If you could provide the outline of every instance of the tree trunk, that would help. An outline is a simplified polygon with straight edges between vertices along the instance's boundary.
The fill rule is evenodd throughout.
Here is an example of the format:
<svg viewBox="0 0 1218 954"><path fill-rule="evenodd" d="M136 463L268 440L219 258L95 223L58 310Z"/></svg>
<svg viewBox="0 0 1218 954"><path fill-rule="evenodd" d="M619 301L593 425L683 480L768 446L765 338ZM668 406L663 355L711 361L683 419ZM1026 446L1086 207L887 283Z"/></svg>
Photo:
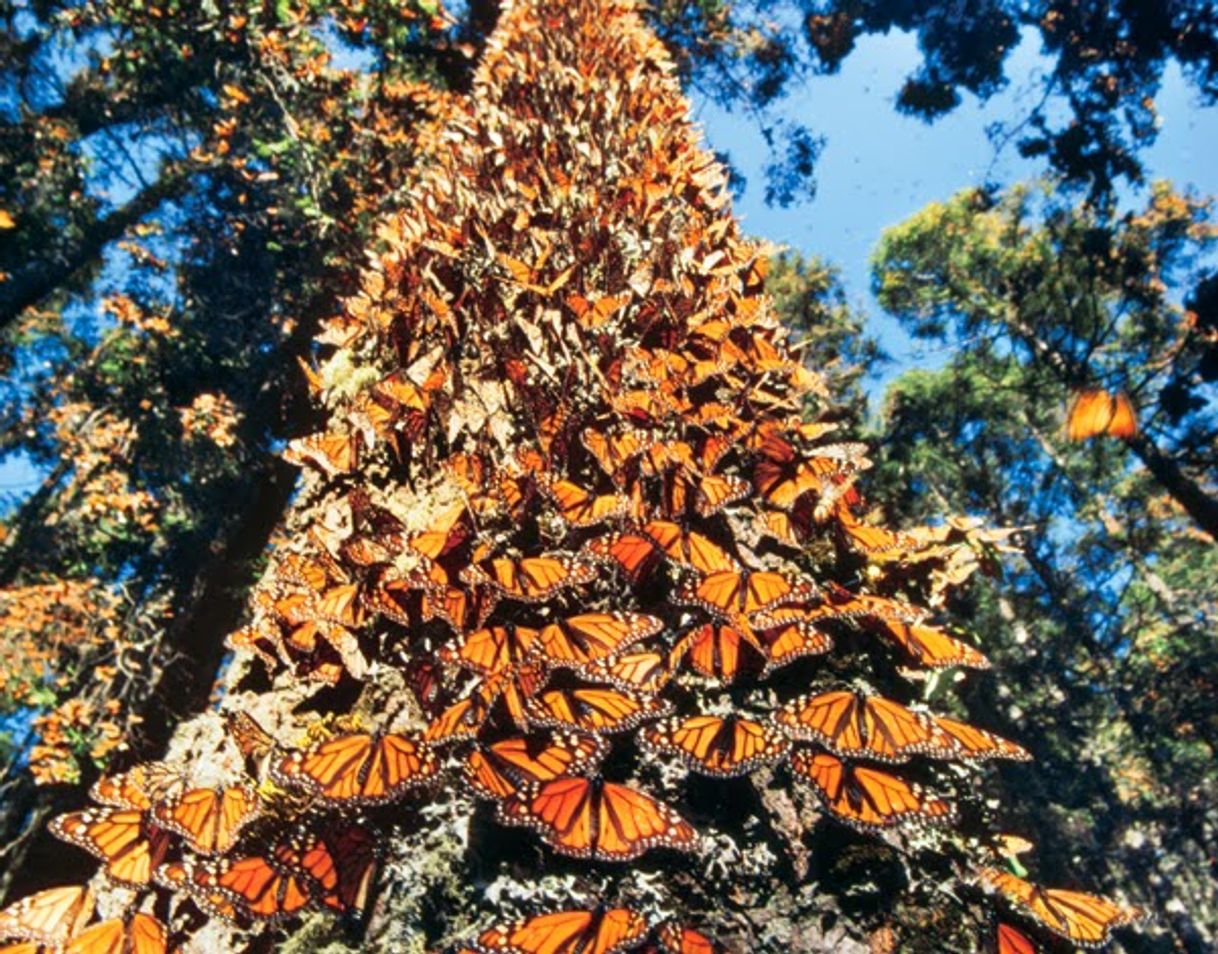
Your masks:
<svg viewBox="0 0 1218 954"><path fill-rule="evenodd" d="M845 444L819 454L797 431L802 406L828 407L822 379L793 358L761 292L762 251L739 237L721 168L700 148L668 57L627 0L524 1L506 6L466 99L417 133L426 160L409 192L411 205L382 225L359 291L318 336L327 351L312 381L329 414L326 432L289 448L308 474L275 535L271 563L249 606L250 624L230 637L240 649L218 685L219 711L255 719L276 742L246 744L258 766L242 759L219 712L207 711L175 730L165 753L198 785L256 775L264 821L223 858L188 864L171 897L175 927L196 907L216 913L232 902L192 876L251 853L292 852L319 832L369 830L381 852L359 949L421 953L473 936L494 923L561 908L629 907L655 926L670 916L703 928L737 951L894 951L922 916L916 910L902 927L896 893L910 885L936 914L931 930L937 950L975 950L988 918L958 900L947 856L928 877L913 864L919 848L893 834L877 841L831 823L783 757L791 740L776 738L735 777L709 777L648 752L634 721L591 710L606 751L600 769L558 781L588 785L590 805L601 773L643 802L625 815L606 808L588 830L543 818L527 782L509 772L495 809L464 774L473 748L547 723L541 695L591 681L627 647L654 646L663 682L624 693L644 714L709 712L763 720L812 683L829 644L813 631L760 682L724 686L685 663L676 635L711 617L748 629L760 612L752 585L777 587L764 607L850 598L860 578L858 554L843 554L834 484L814 484L829 514L805 525L763 499L770 485L753 471L765 453L807 455L845 486L858 458ZM338 950L344 922L325 913L303 923L281 950ZM429 759L331 761L317 752L331 743L379 752L383 734ZM627 635L579 638L552 624L595 611L629 622ZM198 950L238 950L252 942L229 921L212 916L193 938ZM663 567L627 580L614 526L652 548ZM773 577L744 576L740 593L722 601L701 588L712 575L737 573L738 561ZM654 519L708 536L659 547L636 535ZM875 666L873 677L889 695L911 694L899 675ZM359 891L336 900L356 916L366 909ZM477 649L485 639L502 641L486 658Z"/></svg>

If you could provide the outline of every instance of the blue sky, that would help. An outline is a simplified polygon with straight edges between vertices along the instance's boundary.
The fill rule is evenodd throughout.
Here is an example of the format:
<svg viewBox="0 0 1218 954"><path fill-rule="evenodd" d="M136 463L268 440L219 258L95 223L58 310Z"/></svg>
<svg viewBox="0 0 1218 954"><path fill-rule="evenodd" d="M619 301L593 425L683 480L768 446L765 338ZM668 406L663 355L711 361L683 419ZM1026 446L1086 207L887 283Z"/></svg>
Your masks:
<svg viewBox="0 0 1218 954"><path fill-rule="evenodd" d="M913 34L895 32L861 38L837 75L811 77L778 106L782 114L796 118L827 139L816 170L818 189L815 200L783 210L763 204L766 148L754 121L695 100L695 114L713 148L727 153L749 184L735 208L750 233L820 256L839 267L851 302L865 306L870 328L894 360L868 389L877 396L887 381L908 367L940 364L944 356L908 338L894 320L883 315L869 292L868 256L884 228L901 221L927 203L990 180L1005 184L1037 176L1046 169L1042 161L1021 159L1012 146L997 156L984 130L994 121L1017 122L1047 66L1040 54L1038 37L1027 33L1006 63L1007 88L983 104L967 92L959 108L932 124L896 113L893 101L903 82L921 60ZM1206 194L1218 193L1218 108L1204 108L1175 65L1170 65L1157 101L1162 123L1157 143L1142 154L1149 180L1167 178Z"/></svg>

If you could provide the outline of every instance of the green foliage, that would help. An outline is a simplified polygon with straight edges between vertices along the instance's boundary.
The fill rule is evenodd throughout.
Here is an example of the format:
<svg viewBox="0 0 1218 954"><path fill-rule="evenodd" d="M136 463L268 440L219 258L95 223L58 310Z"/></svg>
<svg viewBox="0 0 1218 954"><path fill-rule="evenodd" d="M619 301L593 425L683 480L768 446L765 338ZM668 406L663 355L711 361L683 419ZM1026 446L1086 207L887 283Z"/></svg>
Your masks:
<svg viewBox="0 0 1218 954"><path fill-rule="evenodd" d="M1059 205L1049 187L1016 189L996 197L970 192L928 207L884 235L873 261L876 293L914 335L953 347L944 368L904 373L891 387L884 401L878 495L900 504L902 519L919 523L940 514L964 511L1021 529L1019 555L994 584L978 585L949 609L982 636L1002 678L975 684L970 702L1034 750L1036 765L1003 770L1025 805L1060 806L1052 811L1024 809L1005 824L1037 842L1040 877L1089 874L1092 884L1124 885L1155 906L1164 878L1189 914L1162 929L1187 948L1200 924L1212 931L1217 903L1208 877L1180 872L1181 859L1214 856L1214 835L1202 820L1213 803L1218 726L1213 703L1218 684L1218 592L1214 541L1178 497L1182 487L1212 498L1216 392L1200 370L1212 345L1180 299L1205 278L1197 263L1214 238L1205 203L1157 185L1143 210L1119 216ZM1077 444L1064 439L1062 422L1073 388L1097 384L1132 396L1143 432L1128 442L1105 437ZM1188 411L1172 414L1165 406L1184 381ZM1080 856L1064 852L1084 835L1091 842ZM1162 461L1172 463L1178 482L1160 480Z"/></svg>

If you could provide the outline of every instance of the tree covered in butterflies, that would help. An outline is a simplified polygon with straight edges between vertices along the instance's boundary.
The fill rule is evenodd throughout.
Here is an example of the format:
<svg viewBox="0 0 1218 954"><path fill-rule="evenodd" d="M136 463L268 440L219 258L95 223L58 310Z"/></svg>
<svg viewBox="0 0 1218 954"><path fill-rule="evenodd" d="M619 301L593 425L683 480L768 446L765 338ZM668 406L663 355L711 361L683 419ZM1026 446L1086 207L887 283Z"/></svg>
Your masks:
<svg viewBox="0 0 1218 954"><path fill-rule="evenodd" d="M947 949L1025 951L1066 941L1099 946L1141 912L1093 895L1039 886L1015 875L980 763L1029 757L1017 743L972 722L939 692L942 671L988 668L969 634L947 631L935 616L971 573L992 570L1011 533L962 518L899 533L872 522L859 483L868 449L842 433L826 375L800 362L763 295L766 255L738 233L722 169L699 145L667 55L628 2L584 0L561 7L527 1L509 7L489 41L469 98L441 99L415 139L424 160L377 231L355 294L321 327L304 374L326 424L285 451L307 474L251 600L216 707L180 729L164 761L140 763L93 786L91 807L55 818L52 833L100 858L108 889L69 885L32 895L0 913L0 934L25 945L76 950L242 949L318 910L344 916L310 924L300 945L338 938L344 921L371 947L515 952L894 949L919 930ZM856 878L870 912L848 926L814 915L826 894L849 902ZM902 921L901 881L939 918L929 926ZM414 905L416 919L383 917L390 903ZM769 907L757 902L778 885L794 900Z"/></svg>

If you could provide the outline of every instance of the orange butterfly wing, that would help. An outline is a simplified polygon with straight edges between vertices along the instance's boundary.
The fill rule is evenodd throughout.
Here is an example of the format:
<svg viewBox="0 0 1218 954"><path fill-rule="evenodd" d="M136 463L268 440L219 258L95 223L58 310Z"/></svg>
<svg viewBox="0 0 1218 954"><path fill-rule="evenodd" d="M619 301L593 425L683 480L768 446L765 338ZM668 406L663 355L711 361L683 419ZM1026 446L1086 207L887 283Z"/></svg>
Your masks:
<svg viewBox="0 0 1218 954"><path fill-rule="evenodd" d="M623 785L584 778L562 777L524 791L500 804L498 815L502 823L533 828L558 853L599 860L626 861L638 857L650 848L660 846L690 848L697 837L692 827L671 808L642 793Z"/></svg>
<svg viewBox="0 0 1218 954"><path fill-rule="evenodd" d="M590 565L568 555L545 555L536 557L512 558L494 558L467 567L461 574L463 580L470 584L484 583L496 589L503 597L522 602L542 602L562 589L583 585L595 578L595 571Z"/></svg>
<svg viewBox="0 0 1218 954"><path fill-rule="evenodd" d="M23 898L0 911L0 937L19 938L43 945L60 945L74 935L93 913L93 896L86 886L72 885L44 890Z"/></svg>
<svg viewBox="0 0 1218 954"><path fill-rule="evenodd" d="M939 628L915 624L897 619L884 619L883 623L887 635L922 665L935 669L957 666L978 669L989 669L991 664L985 656L966 644L952 637Z"/></svg>
<svg viewBox="0 0 1218 954"><path fill-rule="evenodd" d="M153 811L154 817L160 825L186 838L191 848L203 854L224 854L231 848L244 828L261 815L262 802L251 787L244 784L221 789L199 788L181 792L170 800L158 802Z"/></svg>
<svg viewBox="0 0 1218 954"><path fill-rule="evenodd" d="M631 580L637 581L648 574L656 566L662 555L662 550L654 540L647 536L636 533L618 533L610 536L594 539L585 544L584 551L593 559L608 562L615 562Z"/></svg>
<svg viewBox="0 0 1218 954"><path fill-rule="evenodd" d="M167 832L146 823L142 811L99 808L59 816L51 822L50 830L55 836L85 849L105 862L105 872L112 880L128 884L143 885L150 881L153 870L164 855L169 843Z"/></svg>
<svg viewBox="0 0 1218 954"><path fill-rule="evenodd" d="M775 763L786 756L791 746L789 738L773 727L740 717L724 718L706 715L696 715L688 718L676 718L645 728L642 734L643 743L656 753L677 755L690 768L702 774L718 777L730 777L746 774L761 766Z"/></svg>
<svg viewBox="0 0 1218 954"><path fill-rule="evenodd" d="M946 733L955 741L959 756L977 760L997 758L1013 759L1019 761L1029 761L1033 757L1027 750L1016 744L987 731L953 719L940 716L934 718L938 728Z"/></svg>
<svg viewBox="0 0 1218 954"><path fill-rule="evenodd" d="M847 689L802 697L783 707L775 716L777 722L798 739L818 742L839 756L854 757L860 756L887 762L900 762L917 753L945 759L955 757L957 749L951 738L938 728L932 718L878 696L863 696Z"/></svg>
<svg viewBox="0 0 1218 954"><path fill-rule="evenodd" d="M617 954L633 947L645 937L648 931L648 924L642 916L626 908L589 911L567 911L544 914L490 930L479 937L478 946L481 951L509 951L513 954Z"/></svg>
<svg viewBox="0 0 1218 954"><path fill-rule="evenodd" d="M613 613L590 613L573 616L545 627L540 634L540 648L548 663L558 666L581 666L606 657L660 631L664 623L658 618L638 613L617 612Z"/></svg>
<svg viewBox="0 0 1218 954"><path fill-rule="evenodd" d="M485 675L492 675L512 668L524 662L532 651L539 634L537 630L521 626L508 625L482 628L465 635L458 648L441 652L441 658L448 662L459 663Z"/></svg>
<svg viewBox="0 0 1218 954"><path fill-rule="evenodd" d="M175 790L180 790L183 784L180 772L163 763L153 762L136 765L121 774L101 778L91 788L89 794L92 800L104 805L120 808L128 808L144 811L151 808L154 800L172 796Z"/></svg>
<svg viewBox="0 0 1218 954"><path fill-rule="evenodd" d="M466 762L466 775L475 787L489 797L502 799L514 794L522 783L548 781L563 775L577 774L599 761L607 747L595 737L570 733L557 736L547 742L536 743L525 737L513 737L470 752Z"/></svg>
<svg viewBox="0 0 1218 954"><path fill-rule="evenodd" d="M662 653L646 650L616 653L610 657L579 668L581 675L593 681L608 683L614 687L629 692L655 693L665 686L673 674L668 659Z"/></svg>
<svg viewBox="0 0 1218 954"><path fill-rule="evenodd" d="M977 872L981 881L996 889L1010 901L1021 908L1048 929L1077 944L1091 947L1107 944L1113 929L1143 919L1146 913L1137 907L1123 907L1099 896L1081 892L1043 887L998 869L985 868Z"/></svg>
<svg viewBox="0 0 1218 954"><path fill-rule="evenodd" d="M1037 954L1037 949L1029 938L1013 927L1004 923L999 923L997 930L996 940L997 948L997 954Z"/></svg>
<svg viewBox="0 0 1218 954"><path fill-rule="evenodd" d="M656 932L663 954L727 954L726 949L699 932L671 921L662 924Z"/></svg>
<svg viewBox="0 0 1218 954"><path fill-rule="evenodd" d="M663 549L670 559L704 574L736 570L738 566L721 548L707 537L694 531L686 531L679 524L668 521L651 521L644 526L643 533Z"/></svg>
<svg viewBox="0 0 1218 954"><path fill-rule="evenodd" d="M791 768L811 782L819 799L832 816L852 827L866 831L912 822L941 823L950 821L954 814L952 806L944 800L926 796L913 784L890 774L862 766L852 766L825 752L796 751L791 758Z"/></svg>
<svg viewBox="0 0 1218 954"><path fill-rule="evenodd" d="M693 630L682 639L673 650L674 656L684 655L691 667L700 674L727 683L732 682L750 667L747 659L754 654L759 661L764 655L764 651L753 633L746 628L716 623L708 623ZM760 662L753 668L761 668Z"/></svg>
<svg viewBox="0 0 1218 954"><path fill-rule="evenodd" d="M292 752L273 768L272 773L276 782L287 787L302 788L323 801L344 804L381 804L393 801L434 776L438 770L438 762L428 746L420 740L404 735L355 733L326 741L305 752Z"/></svg>
<svg viewBox="0 0 1218 954"><path fill-rule="evenodd" d="M556 506L562 519L572 526L580 528L590 527L626 513L629 500L617 494L596 495L572 482L564 480L554 480L543 485L546 494Z"/></svg>
<svg viewBox="0 0 1218 954"><path fill-rule="evenodd" d="M654 720L670 713L671 705L664 700L616 689L587 688L570 690L560 689L543 692L528 702L526 714L530 724L544 727L571 728L594 734L609 734L629 731L641 723Z"/></svg>
<svg viewBox="0 0 1218 954"><path fill-rule="evenodd" d="M1122 392L1112 393L1098 387L1079 390L1072 400L1067 412L1066 435L1068 440L1076 442L1104 434L1129 440L1138 434L1138 424L1135 410L1128 396Z"/></svg>
<svg viewBox="0 0 1218 954"><path fill-rule="evenodd" d="M135 913L128 922L121 918L110 919L91 926L74 937L64 949L64 954L165 954L168 942L168 930L161 921L149 914Z"/></svg>

